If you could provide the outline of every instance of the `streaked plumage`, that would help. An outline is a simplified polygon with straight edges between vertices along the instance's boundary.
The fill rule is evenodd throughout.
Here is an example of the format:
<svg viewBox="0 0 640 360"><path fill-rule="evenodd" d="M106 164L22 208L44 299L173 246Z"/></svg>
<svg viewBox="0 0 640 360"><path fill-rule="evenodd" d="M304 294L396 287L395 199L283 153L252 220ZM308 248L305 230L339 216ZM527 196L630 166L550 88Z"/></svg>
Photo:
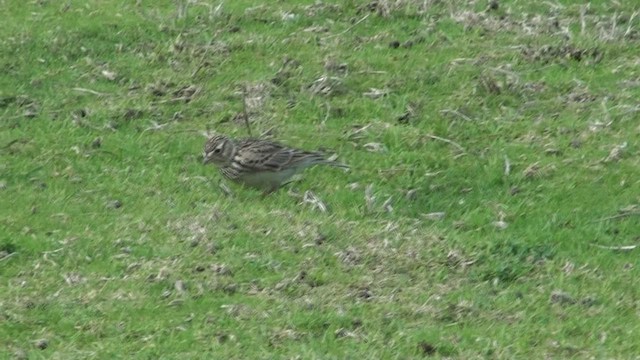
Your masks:
<svg viewBox="0 0 640 360"><path fill-rule="evenodd" d="M206 142L204 150L204 164L211 163L216 165L224 177L233 181L252 187L260 189L267 193L275 191L296 173L308 167L319 164L323 164L345 168L349 168L346 165L325 159L321 153L301 150L288 147L280 143L252 138L247 138L235 140L223 135L214 135Z"/></svg>

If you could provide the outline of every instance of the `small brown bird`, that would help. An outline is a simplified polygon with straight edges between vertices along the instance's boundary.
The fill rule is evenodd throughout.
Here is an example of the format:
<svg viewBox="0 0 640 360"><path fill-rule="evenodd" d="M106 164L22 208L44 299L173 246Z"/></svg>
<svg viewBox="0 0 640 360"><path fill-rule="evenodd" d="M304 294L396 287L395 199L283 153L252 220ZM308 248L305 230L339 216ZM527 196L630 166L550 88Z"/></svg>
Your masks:
<svg viewBox="0 0 640 360"><path fill-rule="evenodd" d="M312 152L291 148L279 143L255 138L233 139L223 135L215 135L207 140L204 149L204 164L212 163L216 165L224 177L238 183L251 187L263 190L265 194L273 192L294 175L308 167L319 164L329 165L348 169L348 166L334 161L328 160L319 152Z"/></svg>

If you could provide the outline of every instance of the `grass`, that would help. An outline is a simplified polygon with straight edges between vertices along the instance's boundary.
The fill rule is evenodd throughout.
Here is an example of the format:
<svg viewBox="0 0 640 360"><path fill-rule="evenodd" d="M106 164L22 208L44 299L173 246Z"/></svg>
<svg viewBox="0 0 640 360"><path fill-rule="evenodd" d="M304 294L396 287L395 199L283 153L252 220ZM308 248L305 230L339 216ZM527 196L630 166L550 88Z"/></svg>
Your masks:
<svg viewBox="0 0 640 360"><path fill-rule="evenodd" d="M420 358L630 358L638 354L638 249L615 250L640 241L639 120L640 75L637 65L640 37L638 8L629 4L602 2L531 3L519 0L499 2L493 10L486 2L385 1L365 2L218 2L30 1L0 1L5 14L0 36L0 312L0 358ZM204 135L215 131L245 137L247 130L240 119L245 101L253 134L266 134L293 146L334 151L353 168L350 172L318 168L307 171L301 181L264 199L255 191L231 185L232 197L220 191L216 169L200 164ZM308 190L328 207L325 213L304 198Z"/></svg>

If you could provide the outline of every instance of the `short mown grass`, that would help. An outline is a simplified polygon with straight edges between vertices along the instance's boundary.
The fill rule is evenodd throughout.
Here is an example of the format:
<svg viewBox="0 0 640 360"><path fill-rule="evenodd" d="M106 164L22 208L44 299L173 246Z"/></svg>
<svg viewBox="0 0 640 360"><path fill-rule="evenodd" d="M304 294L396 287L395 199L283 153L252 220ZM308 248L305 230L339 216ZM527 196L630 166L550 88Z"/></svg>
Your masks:
<svg viewBox="0 0 640 360"><path fill-rule="evenodd" d="M638 312L640 220L640 70L640 8L629 3L493 1L198 2L194 1L7 1L0 1L4 14L0 37L0 358L422 358L631 358L640 352ZM217 132L246 137L245 113L252 133L306 149L324 149L352 167L350 172L318 167L305 172L302 179L269 196L231 184L226 195L215 167L201 165L205 135Z"/></svg>

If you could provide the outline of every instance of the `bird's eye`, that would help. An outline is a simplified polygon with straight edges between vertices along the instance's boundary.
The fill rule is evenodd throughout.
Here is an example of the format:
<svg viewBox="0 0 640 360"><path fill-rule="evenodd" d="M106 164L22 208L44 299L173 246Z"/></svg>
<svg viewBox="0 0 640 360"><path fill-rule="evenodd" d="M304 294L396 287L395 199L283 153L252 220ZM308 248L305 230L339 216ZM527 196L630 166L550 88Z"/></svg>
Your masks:
<svg viewBox="0 0 640 360"><path fill-rule="evenodd" d="M218 154L222 151L221 150L220 148L216 148L216 150L215 148L213 152L216 154Z"/></svg>

